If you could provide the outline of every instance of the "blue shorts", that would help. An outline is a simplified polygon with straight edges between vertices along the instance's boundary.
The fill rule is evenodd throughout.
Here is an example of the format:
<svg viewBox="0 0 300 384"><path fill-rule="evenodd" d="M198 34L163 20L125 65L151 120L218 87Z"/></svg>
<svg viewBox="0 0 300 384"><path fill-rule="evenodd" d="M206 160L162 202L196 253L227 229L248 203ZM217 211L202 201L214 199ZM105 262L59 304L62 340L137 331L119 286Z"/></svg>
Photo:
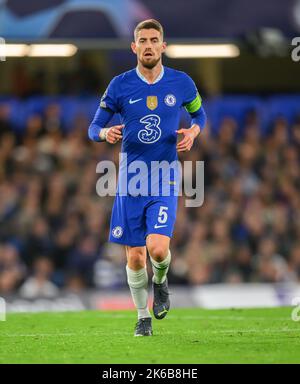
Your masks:
<svg viewBox="0 0 300 384"><path fill-rule="evenodd" d="M150 234L161 234L170 237L172 237L176 217L178 196L120 196L118 194L115 198L111 219L109 241L130 246L144 246L146 243L146 237Z"/></svg>

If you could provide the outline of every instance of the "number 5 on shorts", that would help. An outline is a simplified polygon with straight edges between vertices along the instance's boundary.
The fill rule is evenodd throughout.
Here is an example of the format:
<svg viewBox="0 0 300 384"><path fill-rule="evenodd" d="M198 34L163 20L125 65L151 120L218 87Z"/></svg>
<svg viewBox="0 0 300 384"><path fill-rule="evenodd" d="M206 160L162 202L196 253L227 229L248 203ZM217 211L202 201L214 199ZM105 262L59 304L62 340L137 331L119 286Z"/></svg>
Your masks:
<svg viewBox="0 0 300 384"><path fill-rule="evenodd" d="M166 212L168 209L168 207L164 206L160 206L160 208L158 216L158 222L161 224L165 224L167 222L168 216L167 212Z"/></svg>

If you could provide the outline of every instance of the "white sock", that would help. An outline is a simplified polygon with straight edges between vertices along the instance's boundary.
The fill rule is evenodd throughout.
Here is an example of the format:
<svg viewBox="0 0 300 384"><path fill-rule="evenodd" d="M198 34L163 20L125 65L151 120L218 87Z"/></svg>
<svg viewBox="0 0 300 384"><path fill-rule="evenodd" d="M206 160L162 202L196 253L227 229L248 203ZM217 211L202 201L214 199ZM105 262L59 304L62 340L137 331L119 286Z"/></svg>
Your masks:
<svg viewBox="0 0 300 384"><path fill-rule="evenodd" d="M138 312L138 319L142 318L151 317L150 312L148 308L148 276L146 267L143 268L137 271L131 270L127 264L126 268L128 285L129 285L133 301Z"/></svg>
<svg viewBox="0 0 300 384"><path fill-rule="evenodd" d="M151 265L152 263L153 277L153 281L157 284L162 284L166 279L167 274L171 260L171 253L169 249L167 257L162 261L160 262L155 261L150 254Z"/></svg>

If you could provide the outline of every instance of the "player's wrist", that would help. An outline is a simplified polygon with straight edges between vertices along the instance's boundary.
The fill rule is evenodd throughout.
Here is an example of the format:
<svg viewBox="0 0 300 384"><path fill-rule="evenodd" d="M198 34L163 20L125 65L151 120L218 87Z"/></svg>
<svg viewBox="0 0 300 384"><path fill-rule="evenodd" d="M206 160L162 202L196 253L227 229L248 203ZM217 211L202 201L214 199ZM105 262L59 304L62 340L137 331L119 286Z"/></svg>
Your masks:
<svg viewBox="0 0 300 384"><path fill-rule="evenodd" d="M194 136L194 140L200 133L201 129L199 125L197 124L193 124L192 129L193 134Z"/></svg>
<svg viewBox="0 0 300 384"><path fill-rule="evenodd" d="M107 139L107 133L109 129L110 128L103 128L100 130L99 137L101 141L106 141Z"/></svg>

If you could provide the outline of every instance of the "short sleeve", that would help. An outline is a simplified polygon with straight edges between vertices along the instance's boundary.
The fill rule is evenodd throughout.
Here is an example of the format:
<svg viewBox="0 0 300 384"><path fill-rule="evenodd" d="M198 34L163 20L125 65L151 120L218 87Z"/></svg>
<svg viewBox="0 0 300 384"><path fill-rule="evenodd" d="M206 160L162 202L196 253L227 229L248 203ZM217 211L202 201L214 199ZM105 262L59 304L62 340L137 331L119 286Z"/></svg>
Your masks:
<svg viewBox="0 0 300 384"><path fill-rule="evenodd" d="M202 102L201 96L200 96L197 88L194 82L189 76L185 74L184 80L184 84L183 88L184 92L183 101L183 105L185 108L189 113L193 113L197 111L201 108Z"/></svg>
<svg viewBox="0 0 300 384"><path fill-rule="evenodd" d="M102 96L100 103L101 108L110 110L115 113L118 113L119 109L118 102L117 82L117 78L115 77L110 83Z"/></svg>

